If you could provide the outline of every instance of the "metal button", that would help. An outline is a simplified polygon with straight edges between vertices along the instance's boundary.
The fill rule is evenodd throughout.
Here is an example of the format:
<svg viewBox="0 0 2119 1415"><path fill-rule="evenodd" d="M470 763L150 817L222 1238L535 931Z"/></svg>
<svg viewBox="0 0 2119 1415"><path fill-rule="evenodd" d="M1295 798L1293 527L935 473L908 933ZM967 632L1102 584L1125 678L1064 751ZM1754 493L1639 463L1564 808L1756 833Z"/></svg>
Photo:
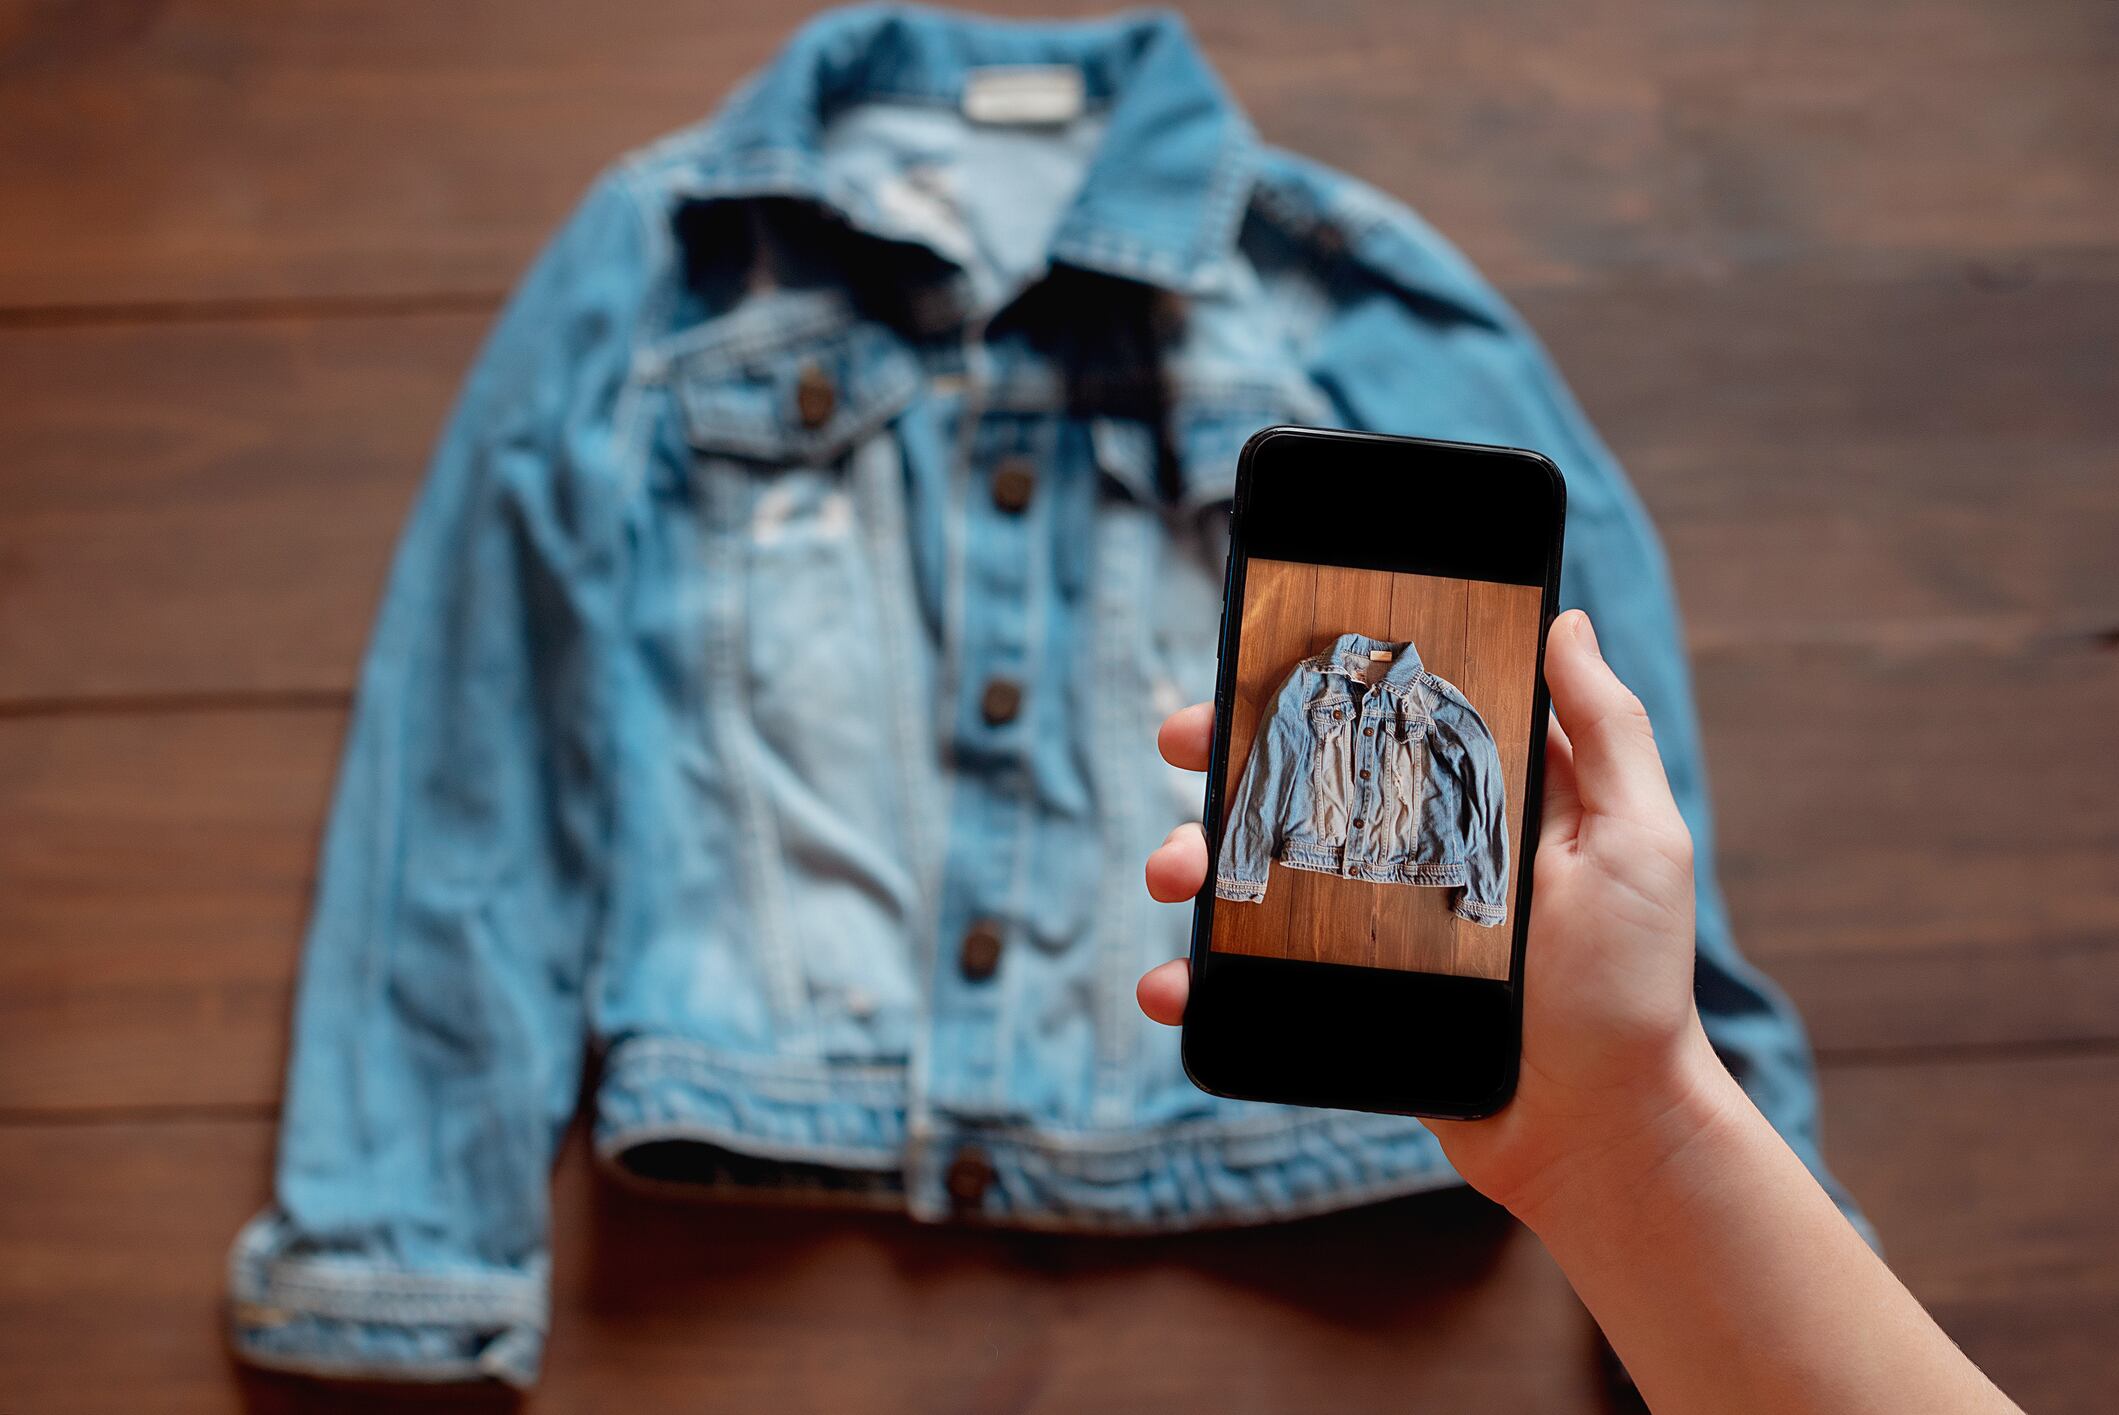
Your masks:
<svg viewBox="0 0 2119 1415"><path fill-rule="evenodd" d="M1016 456L1005 459L997 468L992 479L991 496L996 507L1006 513L1019 514L1027 508L1035 491L1036 475L1029 457Z"/></svg>
<svg viewBox="0 0 2119 1415"><path fill-rule="evenodd" d="M1361 818L1355 818L1351 823L1353 829L1361 829L1364 823Z"/></svg>
<svg viewBox="0 0 2119 1415"><path fill-rule="evenodd" d="M987 980L996 973L1003 949L1003 940L998 924L990 920L978 920L970 926L961 940L958 960L961 973L968 980L976 982Z"/></svg>
<svg viewBox="0 0 2119 1415"><path fill-rule="evenodd" d="M1012 721L1020 712L1024 690L1013 680L999 677L988 680L982 691L980 702L982 716L989 725L998 726Z"/></svg>
<svg viewBox="0 0 2119 1415"><path fill-rule="evenodd" d="M1335 721L1343 719L1344 715L1344 711L1336 708L1332 712L1332 717Z"/></svg>
<svg viewBox="0 0 2119 1415"><path fill-rule="evenodd" d="M1372 737L1374 734L1374 727L1363 727L1363 733L1364 737Z"/></svg>
<svg viewBox="0 0 2119 1415"><path fill-rule="evenodd" d="M830 378L821 366L812 362L803 367L798 376L796 391L796 412L803 426L812 429L822 426L831 416L836 406L837 392Z"/></svg>
<svg viewBox="0 0 2119 1415"><path fill-rule="evenodd" d="M958 1151L945 1172L945 1188L954 1205L964 1209L979 1207L996 1177L995 1168L986 1153L980 1147L967 1145Z"/></svg>
<svg viewBox="0 0 2119 1415"><path fill-rule="evenodd" d="M1371 773L1369 769L1362 769L1359 774L1361 780L1365 781L1371 779Z"/></svg>

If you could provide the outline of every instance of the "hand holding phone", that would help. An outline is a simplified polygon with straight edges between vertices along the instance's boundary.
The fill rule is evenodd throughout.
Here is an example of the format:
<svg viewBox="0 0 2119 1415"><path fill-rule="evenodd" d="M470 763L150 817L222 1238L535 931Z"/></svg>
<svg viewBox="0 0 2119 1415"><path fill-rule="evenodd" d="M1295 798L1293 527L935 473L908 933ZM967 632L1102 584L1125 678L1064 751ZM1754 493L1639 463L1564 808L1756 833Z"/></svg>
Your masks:
<svg viewBox="0 0 2119 1415"><path fill-rule="evenodd" d="M1720 1069L1701 1029L1693 999L1692 845L1662 771L1649 723L1638 702L1601 659L1588 617L1574 610L1554 622L1544 660L1556 720L1546 738L1542 820L1526 957L1534 980L1525 1000L1522 1072L1514 1102L1490 1120L1433 1124L1454 1166L1480 1191L1525 1216L1567 1179L1574 1164L1625 1143L1655 1140L1649 1132L1690 1092L1716 1083ZM1208 853L1202 829L1190 825L1173 834L1147 861L1148 890L1166 903L1191 899L1207 879ZM1204 771L1214 728L1210 703L1181 710L1164 724L1160 749L1173 766ZM1141 979L1140 1005L1156 1021L1177 1026L1186 1010L1190 968L1177 959Z"/></svg>
<svg viewBox="0 0 2119 1415"><path fill-rule="evenodd" d="M1556 721L1547 739L1543 807L1527 953L1536 983L1525 999L1522 1072L1514 1102L1491 1119L1431 1122L1451 1162L1471 1185L1509 1209L1545 1242L1655 1409L1771 1412L1900 1406L1928 1410L2018 1411L1963 1355L1884 1266L1722 1067L1703 1032L1693 1000L1692 850L1641 705L1603 662L1587 617L1571 611L1550 628L1544 662ZM1208 881L1208 841L1197 825L1175 831L1146 865L1150 893L1169 903L1191 898ZM1211 704L1173 714L1161 732L1163 754L1177 767L1206 769L1215 730ZM1186 1011L1188 963L1175 959L1141 979L1140 1003L1153 1019L1175 1025Z"/></svg>

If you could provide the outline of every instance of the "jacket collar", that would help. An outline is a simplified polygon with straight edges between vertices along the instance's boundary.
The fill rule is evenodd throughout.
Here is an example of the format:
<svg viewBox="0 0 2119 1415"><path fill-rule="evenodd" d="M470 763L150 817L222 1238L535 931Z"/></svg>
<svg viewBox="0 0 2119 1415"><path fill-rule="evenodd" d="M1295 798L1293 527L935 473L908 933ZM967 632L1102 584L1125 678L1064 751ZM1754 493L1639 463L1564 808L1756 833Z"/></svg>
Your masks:
<svg viewBox="0 0 2119 1415"><path fill-rule="evenodd" d="M1367 683L1369 687L1381 686L1400 693L1408 691L1424 676L1424 668L1414 643L1383 640L1352 633L1339 636L1329 653L1323 656L1322 671L1357 678L1365 678L1372 666L1369 653L1373 650L1392 653L1391 662L1382 676Z"/></svg>
<svg viewBox="0 0 2119 1415"><path fill-rule="evenodd" d="M806 26L718 117L682 190L697 198L797 197L822 203L858 229L879 232L873 194L827 173L819 149L824 122L835 108L870 98L960 104L969 72L995 65L1069 65L1081 71L1087 102L1108 108L1108 126L1080 191L1052 237L1050 260L1192 295L1213 289L1231 245L1255 168L1252 129L1198 51L1181 19L1167 12L1136 12L1098 21L1025 24L916 8L862 7L825 13Z"/></svg>

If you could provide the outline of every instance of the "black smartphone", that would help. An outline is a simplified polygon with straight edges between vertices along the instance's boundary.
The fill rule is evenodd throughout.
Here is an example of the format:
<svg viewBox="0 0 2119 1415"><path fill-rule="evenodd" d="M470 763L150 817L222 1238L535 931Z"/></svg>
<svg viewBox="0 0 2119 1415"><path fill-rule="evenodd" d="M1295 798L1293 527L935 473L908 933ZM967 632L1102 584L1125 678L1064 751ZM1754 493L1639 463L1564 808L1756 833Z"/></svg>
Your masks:
<svg viewBox="0 0 2119 1415"><path fill-rule="evenodd" d="M1236 482L1205 812L1212 868L1196 906L1182 1056L1195 1085L1229 1097L1456 1118L1490 1115L1513 1096L1520 1059L1524 948L1539 818L1548 702L1541 671L1546 630L1556 612L1565 497L1560 470L1533 451L1321 429L1268 427L1243 447Z"/></svg>

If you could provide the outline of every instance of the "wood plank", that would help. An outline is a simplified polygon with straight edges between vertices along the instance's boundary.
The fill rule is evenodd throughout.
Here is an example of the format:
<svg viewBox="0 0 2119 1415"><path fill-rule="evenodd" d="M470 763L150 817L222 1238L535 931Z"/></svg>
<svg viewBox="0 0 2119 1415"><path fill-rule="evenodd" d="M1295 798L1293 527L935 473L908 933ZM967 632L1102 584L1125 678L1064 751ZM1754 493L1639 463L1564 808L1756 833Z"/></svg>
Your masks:
<svg viewBox="0 0 2119 1415"><path fill-rule="evenodd" d="M2119 279L2049 277L2026 271L2020 282L1993 289L1968 276L1885 284L1760 275L1711 290L1658 280L1538 294L1524 305L1657 518L1669 546L1696 651L1767 642L1882 642L2009 646L2119 627L2119 579L2110 570L2119 534L2119 320Z"/></svg>
<svg viewBox="0 0 2119 1415"><path fill-rule="evenodd" d="M1454 919L1454 971L1499 979L1508 975L1516 923L1515 898L1525 859L1523 826L1529 812L1542 810L1542 803L1529 801L1527 785L1543 599L1541 587L1474 582L1466 587L1464 666L1456 684L1483 719L1501 751L1509 855L1502 895L1510 913L1502 923L1489 927Z"/></svg>
<svg viewBox="0 0 2119 1415"><path fill-rule="evenodd" d="M555 1326L545 1384L530 1409L598 1409L618 1390L640 1407L879 1411L1278 1410L1306 1408L1328 1391L1334 1410L1398 1410L1411 1390L1438 1409L1583 1409L1595 1404L1586 1320L1534 1241L1468 1195L1435 1196L1278 1228L1117 1242L918 1228L893 1218L666 1203L636 1197L592 1176L577 1144L561 1164L556 1193ZM2111 1243L2108 1159L2119 1139L2119 1057L1832 1068L1827 1077L1829 1150L1876 1217L1895 1266L1964 1348L2031 1410L2099 1410L2119 1377L2110 1331L2119 1311L2119 1247ZM286 1378L234 1378L219 1347L217 1295L226 1240L263 1195L272 1126L263 1118L0 1126L0 1358L12 1399L40 1413L370 1408Z"/></svg>
<svg viewBox="0 0 2119 1415"><path fill-rule="evenodd" d="M1265 135L1410 197L1504 282L1520 286L1649 267L1704 273L1805 262L1862 270L2058 259L2112 242L2119 197L2105 177L2116 132L2109 88L2119 37L2084 0L1751 4L1703 9L1672 0L1603 7L1592 20L1557 0L1497 9L1255 0L1198 11L1202 43ZM707 114L737 79L767 60L808 7L740 0L704 7L654 0L616 10L548 2L433 5L377 25L351 0L278 7L181 2L96 20L67 7L27 7L4 30L8 83L0 92L0 187L12 197L0 238L0 306L499 291L596 170L623 150ZM1027 15L1051 8L1016 0L1000 9Z"/></svg>
<svg viewBox="0 0 2119 1415"><path fill-rule="evenodd" d="M2119 758L2119 654L2103 649L2014 654L1765 649L1713 654L1700 664L1699 683L1718 810L1721 872L1743 948L1790 987L1823 1047L1881 1047L2111 1036L2119 992L2119 799L2114 774Z"/></svg>
<svg viewBox="0 0 2119 1415"><path fill-rule="evenodd" d="M454 386L481 331L480 317L448 316L27 331L0 334L0 383L12 396L0 409L0 438L10 450L0 474L0 701L257 692L344 693L351 686L390 554Z"/></svg>
<svg viewBox="0 0 2119 1415"><path fill-rule="evenodd" d="M278 1096L295 972L324 806L341 734L342 712L286 710L0 719L0 1007L0 1109L185 1105L268 1105Z"/></svg>
<svg viewBox="0 0 2119 1415"><path fill-rule="evenodd" d="M2119 334L2102 314L2119 296L2119 281L2038 283L2017 292L1984 292L1954 280L1866 284L1758 279L1738 289L1645 283L1538 299L1531 308L1639 482L1672 548L1691 633L1703 652L1756 643L1896 640L2001 647L2119 626L2119 580L2107 568L2119 531ZM265 691L342 692L350 685L392 544L447 404L484 321L474 314L397 318L0 331L0 437L11 451L0 471L0 700Z"/></svg>

